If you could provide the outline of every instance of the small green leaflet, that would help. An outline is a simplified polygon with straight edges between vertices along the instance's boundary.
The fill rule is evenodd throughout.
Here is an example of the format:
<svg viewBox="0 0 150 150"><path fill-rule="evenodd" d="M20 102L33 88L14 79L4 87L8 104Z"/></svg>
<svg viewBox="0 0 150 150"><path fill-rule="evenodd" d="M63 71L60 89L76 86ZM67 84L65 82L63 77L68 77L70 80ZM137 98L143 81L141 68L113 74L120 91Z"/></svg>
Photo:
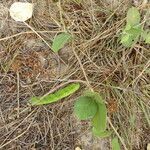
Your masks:
<svg viewBox="0 0 150 150"><path fill-rule="evenodd" d="M150 33L147 33L147 34L145 38L145 42L148 44L150 44Z"/></svg>
<svg viewBox="0 0 150 150"><path fill-rule="evenodd" d="M142 37L145 42L145 43L150 44L150 32L148 30L142 31L141 37L142 35Z"/></svg>
<svg viewBox="0 0 150 150"><path fill-rule="evenodd" d="M131 25L132 26L138 25L140 22L140 14L137 8L135 7L133 7L129 9L127 13L127 24Z"/></svg>
<svg viewBox="0 0 150 150"><path fill-rule="evenodd" d="M95 129L95 131L102 132L104 132L106 130L107 118L107 109L105 104L103 104L97 103L98 107L98 111L97 112L93 118L92 121L92 125Z"/></svg>
<svg viewBox="0 0 150 150"><path fill-rule="evenodd" d="M110 131L106 131L108 130L101 132L97 131L93 126L92 131L93 133L96 137L105 138L110 136L112 132Z"/></svg>
<svg viewBox="0 0 150 150"><path fill-rule="evenodd" d="M72 94L78 90L80 86L80 84L78 83L73 83L69 85L64 88L59 90L54 93L50 94L43 98L39 97L32 97L30 101L31 105L39 105L48 104L59 101L60 100L63 98L64 98Z"/></svg>
<svg viewBox="0 0 150 150"><path fill-rule="evenodd" d="M137 8L135 7L133 7L129 9L127 13L127 22L125 28L122 33L121 39L121 43L125 46L127 47L131 47L132 45L138 41L138 39L142 32L142 29L140 23L140 14Z"/></svg>
<svg viewBox="0 0 150 150"><path fill-rule="evenodd" d="M125 30L126 33L132 36L136 37L141 34L142 31L141 26L136 26L129 29L130 30Z"/></svg>
<svg viewBox="0 0 150 150"><path fill-rule="evenodd" d="M133 7L129 9L127 13L127 18L126 23L127 21L125 28L122 32L121 38L121 42L124 46L129 47L130 47L134 44L139 40L139 37L142 37L144 39L145 43L150 44L150 33L147 33L149 32L143 30L141 25L140 22L141 18L140 17L140 13L136 7Z"/></svg>
<svg viewBox="0 0 150 150"><path fill-rule="evenodd" d="M124 30L123 31L121 39L121 42L124 46L128 47L132 46L132 44L136 43L137 40L142 32L141 26L137 26L131 27L131 26L127 24Z"/></svg>
<svg viewBox="0 0 150 150"><path fill-rule="evenodd" d="M75 103L74 107L74 111L75 115L79 118L77 119L84 120L85 120L93 118L97 111L97 104L94 100L89 97L83 96L81 96Z"/></svg>
<svg viewBox="0 0 150 150"><path fill-rule="evenodd" d="M54 38L52 45L52 49L54 52L58 52L61 48L63 48L66 43L70 40L72 36L68 33L62 33L58 35Z"/></svg>
<svg viewBox="0 0 150 150"><path fill-rule="evenodd" d="M113 138L112 141L112 150L120 150L120 146L117 138Z"/></svg>
<svg viewBox="0 0 150 150"><path fill-rule="evenodd" d="M133 42L133 41L132 37L128 34L124 34L124 32L121 38L121 42L124 46L128 47L132 46Z"/></svg>

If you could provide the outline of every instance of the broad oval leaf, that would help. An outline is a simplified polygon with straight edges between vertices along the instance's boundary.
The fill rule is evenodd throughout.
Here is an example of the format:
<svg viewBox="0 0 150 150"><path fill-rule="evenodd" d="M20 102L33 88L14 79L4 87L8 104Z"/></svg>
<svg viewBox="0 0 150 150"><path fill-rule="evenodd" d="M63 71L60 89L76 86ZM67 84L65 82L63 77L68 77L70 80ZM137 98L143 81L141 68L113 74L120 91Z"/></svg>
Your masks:
<svg viewBox="0 0 150 150"><path fill-rule="evenodd" d="M93 126L92 131L94 135L94 136L102 138L105 138L110 136L112 132L110 131L106 131L108 130L101 132L97 131Z"/></svg>
<svg viewBox="0 0 150 150"><path fill-rule="evenodd" d="M71 35L68 33L62 33L58 35L54 38L52 45L52 49L54 52L58 52L61 48L63 48L66 43L71 39Z"/></svg>
<svg viewBox="0 0 150 150"><path fill-rule="evenodd" d="M87 91L85 91L83 95L87 97L89 97L94 100L98 103L99 103L103 104L104 102L102 98L99 93L95 92Z"/></svg>
<svg viewBox="0 0 150 150"><path fill-rule="evenodd" d="M72 94L78 90L80 86L80 84L78 83L73 83L69 85L64 88L59 90L54 93L50 94L43 98L37 97L32 97L30 101L31 105L39 105L48 104L61 100L61 99L66 97Z"/></svg>
<svg viewBox="0 0 150 150"><path fill-rule="evenodd" d="M133 7L129 9L127 13L127 24L131 25L132 27L139 24L140 22L140 14L137 8L135 7Z"/></svg>
<svg viewBox="0 0 150 150"><path fill-rule="evenodd" d="M120 150L120 146L117 138L113 138L112 141L112 150Z"/></svg>
<svg viewBox="0 0 150 150"><path fill-rule="evenodd" d="M97 104L94 100L89 97L83 96L81 96L75 103L74 107L74 111L75 115L79 118L77 119L84 120L85 120L93 118L97 111Z"/></svg>
<svg viewBox="0 0 150 150"><path fill-rule="evenodd" d="M103 104L97 103L98 108L97 112L93 118L92 121L92 125L95 129L96 130L99 132L104 132L106 130L107 118L107 109L105 104Z"/></svg>

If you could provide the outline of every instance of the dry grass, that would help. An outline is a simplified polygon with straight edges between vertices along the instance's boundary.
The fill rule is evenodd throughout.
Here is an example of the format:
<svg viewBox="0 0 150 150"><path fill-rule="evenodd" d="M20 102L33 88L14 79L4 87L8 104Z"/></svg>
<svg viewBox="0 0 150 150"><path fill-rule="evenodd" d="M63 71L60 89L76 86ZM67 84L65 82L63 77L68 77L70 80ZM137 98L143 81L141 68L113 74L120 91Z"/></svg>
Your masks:
<svg viewBox="0 0 150 150"><path fill-rule="evenodd" d="M114 131L113 136L117 135L122 143L122 149L137 150L144 150L147 144L150 140L150 111L149 107L150 91L150 54L149 52L150 46L140 42L131 48L126 48L121 45L119 40L122 27L124 27L126 10L132 5L131 1L123 0L114 4L108 1L90 0L83 1L80 5L70 1L62 1L55 3L50 0L32 0L35 4L34 17L27 22L36 31L50 44L56 34L67 30L74 36L74 40L57 54L54 54L46 44L32 31L24 23L17 23L10 18L7 9L14 0L7 0L7 2L1 1L0 6L0 97L0 149L38 149L45 150L74 150L76 146L82 144L81 137L88 128L88 123L81 123L86 127L80 130L81 125L76 122L72 112L73 103L76 97L82 93L83 89L88 88L100 92L104 96L108 109L109 123L109 128ZM71 96L65 100L55 104L33 108L28 105L28 101L32 95L42 95L66 82L79 82L83 85L81 90L75 95ZM149 27L148 20L144 13L150 8L149 4L144 5L138 5L141 11L145 29ZM108 139L108 148L110 143Z"/></svg>

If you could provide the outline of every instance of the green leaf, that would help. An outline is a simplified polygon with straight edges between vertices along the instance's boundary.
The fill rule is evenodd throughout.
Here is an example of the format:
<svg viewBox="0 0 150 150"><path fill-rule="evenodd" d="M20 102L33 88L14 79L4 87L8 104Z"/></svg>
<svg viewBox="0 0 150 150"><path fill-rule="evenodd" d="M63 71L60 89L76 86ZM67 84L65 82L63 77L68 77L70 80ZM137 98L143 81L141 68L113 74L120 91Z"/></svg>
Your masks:
<svg viewBox="0 0 150 150"><path fill-rule="evenodd" d="M89 97L96 101L97 102L103 104L104 102L102 98L99 93L95 92L87 91L85 91L83 95L87 97Z"/></svg>
<svg viewBox="0 0 150 150"><path fill-rule="evenodd" d="M131 26L126 25L125 29L124 30L121 38L121 42L123 45L127 47L131 47L132 45L132 44L136 43L138 39L142 32L142 30L141 26L129 27Z"/></svg>
<svg viewBox="0 0 150 150"><path fill-rule="evenodd" d="M68 33L62 33L58 35L54 38L52 45L52 49L54 52L58 52L61 48L63 48L66 43L71 39L71 35Z"/></svg>
<svg viewBox="0 0 150 150"><path fill-rule="evenodd" d="M138 25L140 22L140 14L137 8L135 7L133 7L129 9L127 13L127 24L131 25L132 26Z"/></svg>
<svg viewBox="0 0 150 150"><path fill-rule="evenodd" d="M135 7L133 7L129 9L127 13L127 23L124 30L123 31L121 38L121 42L124 46L129 47L130 47L137 42L139 37L143 31L142 32L142 28L140 24L140 14L137 8Z"/></svg>
<svg viewBox="0 0 150 150"><path fill-rule="evenodd" d="M143 39L144 41L146 39L148 32L147 30L143 30L141 34L141 36Z"/></svg>
<svg viewBox="0 0 150 150"><path fill-rule="evenodd" d="M99 132L104 132L106 130L107 118L107 109L105 104L103 104L97 103L98 107L97 113L95 115L92 120L92 125L95 129L96 130Z"/></svg>
<svg viewBox="0 0 150 150"><path fill-rule="evenodd" d="M147 30L143 31L142 31L141 35L143 39L145 42L145 43L150 44L150 32Z"/></svg>
<svg viewBox="0 0 150 150"><path fill-rule="evenodd" d="M97 131L93 126L92 131L93 133L96 137L105 138L110 136L112 132L110 131L106 131L108 130L101 132Z"/></svg>
<svg viewBox="0 0 150 150"><path fill-rule="evenodd" d="M131 29L133 27L129 24L126 24L125 28L123 32L125 32Z"/></svg>
<svg viewBox="0 0 150 150"><path fill-rule="evenodd" d="M89 97L83 96L81 96L75 103L74 107L74 111L75 115L79 118L77 119L84 120L85 120L93 118L97 111L97 104L94 100Z"/></svg>
<svg viewBox="0 0 150 150"><path fill-rule="evenodd" d="M138 27L133 27L129 30L126 30L125 32L134 38L135 38L141 34L142 32L141 26L136 26Z"/></svg>
<svg viewBox="0 0 150 150"><path fill-rule="evenodd" d="M113 138L112 141L112 150L120 150L120 146L117 138Z"/></svg>
<svg viewBox="0 0 150 150"><path fill-rule="evenodd" d="M78 90L80 86L81 85L77 83L73 83L69 85L64 88L59 90L54 93L50 94L43 98L41 97L32 97L30 101L31 105L39 105L48 104L61 100L61 99L66 97L72 94Z"/></svg>
<svg viewBox="0 0 150 150"><path fill-rule="evenodd" d="M150 44L150 34L149 32L146 36L145 41L147 44Z"/></svg>
<svg viewBox="0 0 150 150"><path fill-rule="evenodd" d="M132 46L133 42L133 41L132 37L128 34L123 34L121 38L121 42L125 47L129 47Z"/></svg>

